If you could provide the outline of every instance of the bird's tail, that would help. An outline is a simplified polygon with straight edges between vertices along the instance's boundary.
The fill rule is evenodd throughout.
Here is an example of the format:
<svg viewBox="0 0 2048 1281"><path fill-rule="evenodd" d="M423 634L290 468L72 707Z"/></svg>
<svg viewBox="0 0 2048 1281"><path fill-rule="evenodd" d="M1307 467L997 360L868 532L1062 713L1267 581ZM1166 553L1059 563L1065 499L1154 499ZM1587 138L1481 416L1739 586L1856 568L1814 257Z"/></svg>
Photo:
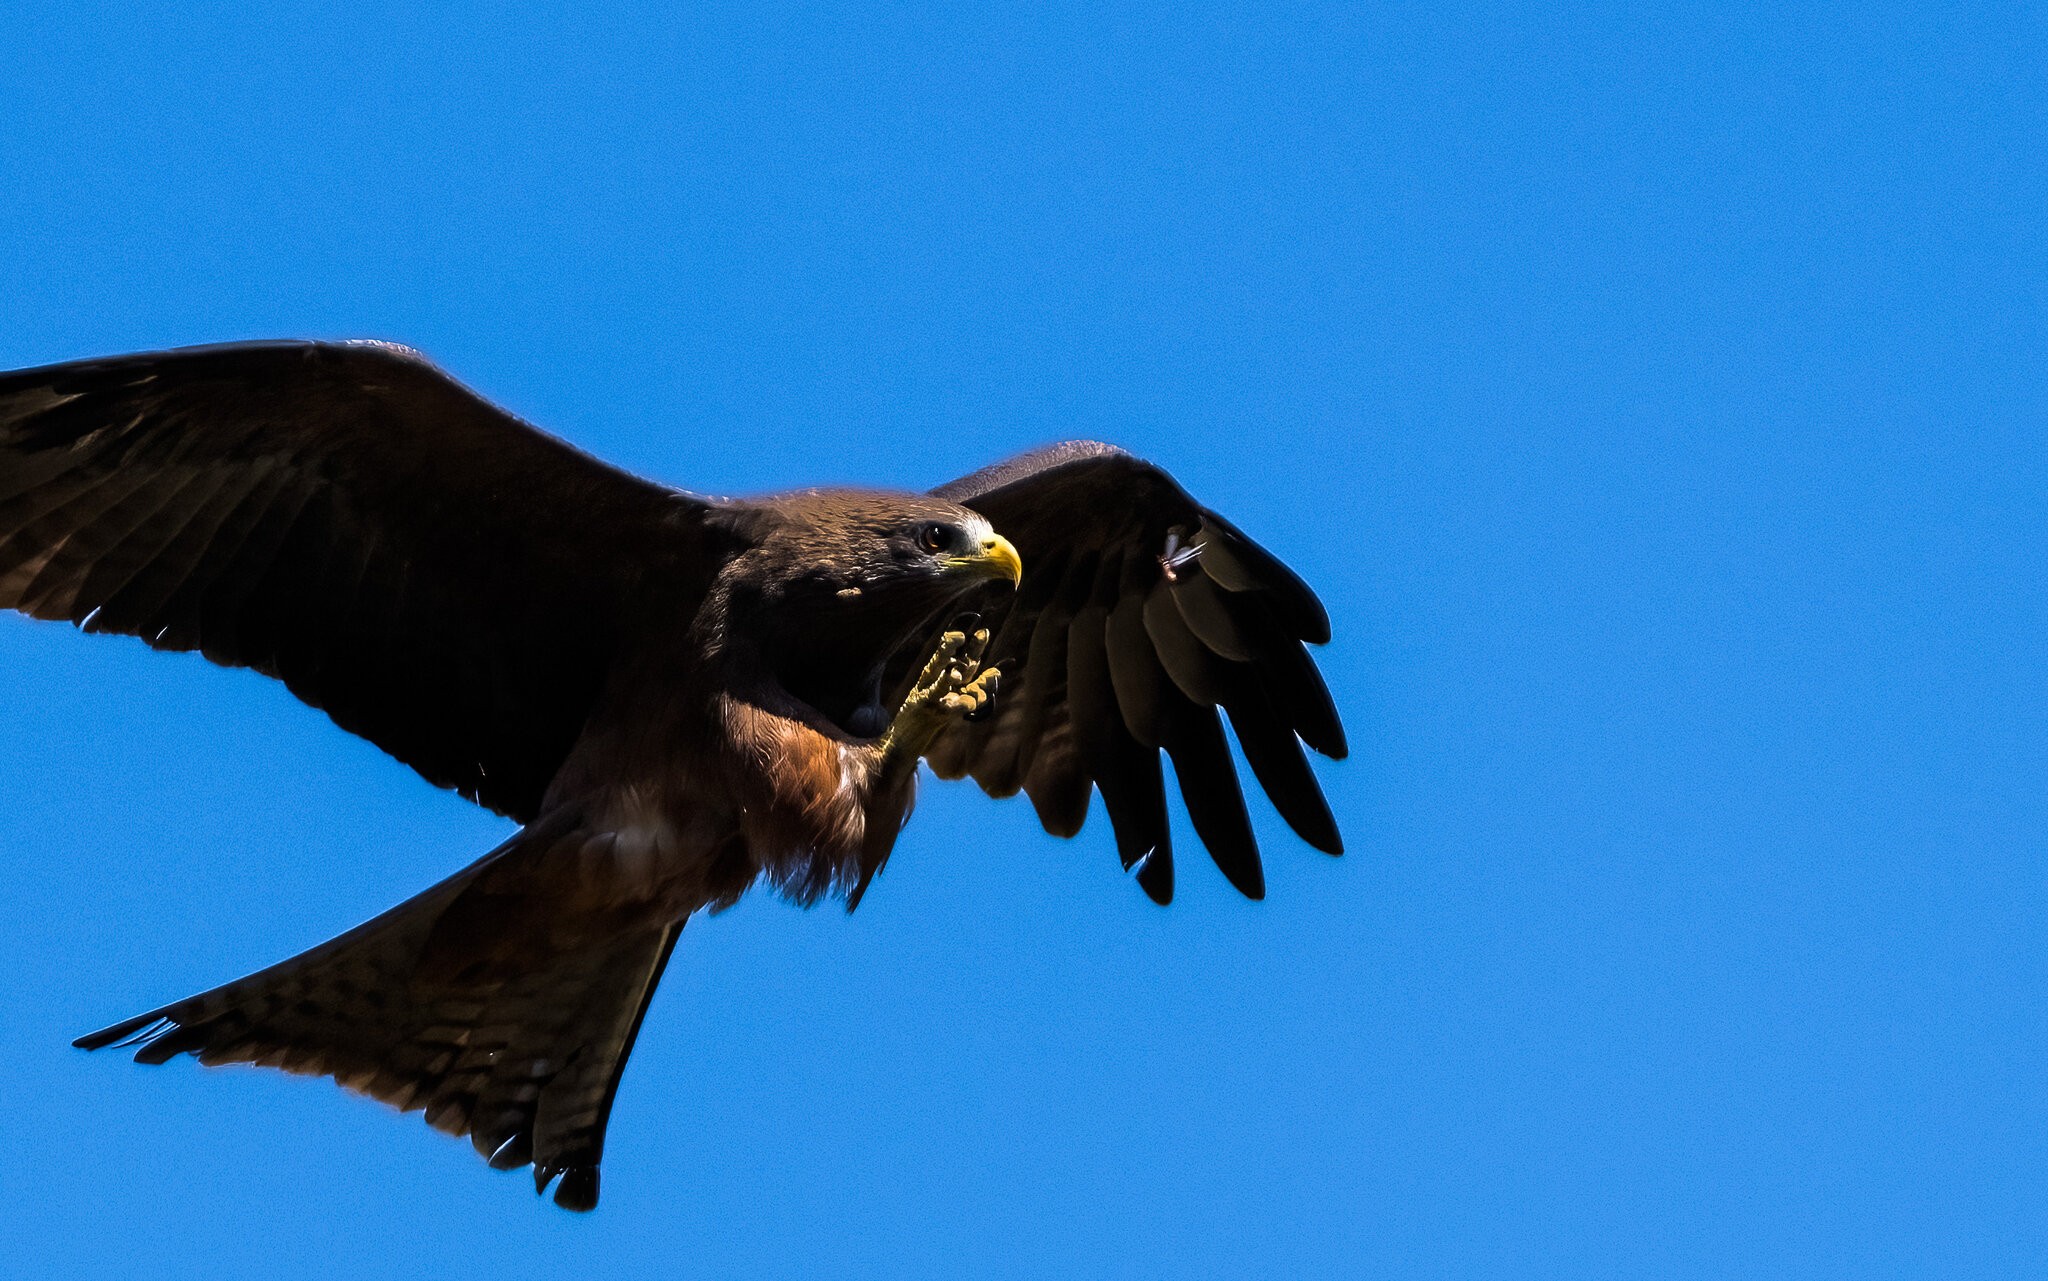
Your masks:
<svg viewBox="0 0 2048 1281"><path fill-rule="evenodd" d="M641 1019L681 929L681 921L621 920L616 927L548 939L533 927L547 905L537 902L524 911L502 889L518 883L517 864L536 861L587 834L530 827L462 872L349 932L265 970L77 1039L79 1048L134 1046L136 1061L155 1064L188 1052L205 1064L249 1063L322 1076L406 1111L422 1109L430 1126L469 1138L495 1169L533 1164L538 1191L560 1176L554 1200L569 1209L593 1209L598 1197L598 1169L610 1107Z"/></svg>

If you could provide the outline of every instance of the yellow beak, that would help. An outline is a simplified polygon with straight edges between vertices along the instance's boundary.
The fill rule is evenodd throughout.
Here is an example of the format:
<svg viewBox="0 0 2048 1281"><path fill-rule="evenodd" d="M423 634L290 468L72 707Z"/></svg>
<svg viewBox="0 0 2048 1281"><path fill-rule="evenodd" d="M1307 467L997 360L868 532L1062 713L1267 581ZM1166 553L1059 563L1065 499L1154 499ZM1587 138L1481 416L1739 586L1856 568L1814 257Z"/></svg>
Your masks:
<svg viewBox="0 0 2048 1281"><path fill-rule="evenodd" d="M1014 586L1021 584L1023 568L1021 558L1015 547L1002 536L992 534L982 542L979 556L964 557L959 563L965 568L988 577L1007 579Z"/></svg>

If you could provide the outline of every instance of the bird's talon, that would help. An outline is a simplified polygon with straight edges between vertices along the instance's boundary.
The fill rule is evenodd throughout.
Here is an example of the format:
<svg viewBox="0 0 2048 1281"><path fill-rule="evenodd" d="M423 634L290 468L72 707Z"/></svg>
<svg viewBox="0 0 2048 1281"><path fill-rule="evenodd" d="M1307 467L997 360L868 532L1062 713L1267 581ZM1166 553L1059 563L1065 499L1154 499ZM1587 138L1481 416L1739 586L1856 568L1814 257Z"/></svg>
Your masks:
<svg viewBox="0 0 2048 1281"><path fill-rule="evenodd" d="M988 716L999 681L999 669L980 666L991 636L985 627L970 634L956 630L942 634L920 677L911 690L884 740L891 753L916 758L952 717L975 722Z"/></svg>
<svg viewBox="0 0 2048 1281"><path fill-rule="evenodd" d="M972 705L968 707L963 716L964 720L970 723L978 723L986 720L994 711L995 697L1000 681L1000 669L991 667L970 688L975 696Z"/></svg>

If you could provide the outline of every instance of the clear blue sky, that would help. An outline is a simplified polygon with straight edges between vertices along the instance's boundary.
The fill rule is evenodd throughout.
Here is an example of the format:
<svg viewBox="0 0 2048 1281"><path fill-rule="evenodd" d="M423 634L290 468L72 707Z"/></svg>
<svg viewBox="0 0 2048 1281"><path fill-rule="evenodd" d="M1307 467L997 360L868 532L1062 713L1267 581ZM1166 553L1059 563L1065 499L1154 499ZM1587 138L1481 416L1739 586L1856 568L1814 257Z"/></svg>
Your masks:
<svg viewBox="0 0 2048 1281"><path fill-rule="evenodd" d="M926 486L1047 439L1095 435L1147 454L1304 570L1329 602L1338 638L1323 656L1355 753L1322 771L1351 848L1337 861L1304 849L1260 806L1271 898L1249 905L1193 858L1167 911L1121 877L1100 818L1074 843L1041 835L1024 805L938 784L857 915L760 900L687 930L624 1081L597 1215L567 1216L421 1124L313 1081L72 1052L69 1037L316 943L465 863L506 831L251 675L0 616L0 962L7 979L0 1272L79 1277L942 1277L2021 1276L2048 1256L2048 359L2048 28L2034 5L1651 13L1642 6L1265 6L1258 18L1185 6L823 7L8 4L0 50L0 366L249 336L379 336L419 345L486 394L585 447L676 484L728 494L835 480Z"/></svg>

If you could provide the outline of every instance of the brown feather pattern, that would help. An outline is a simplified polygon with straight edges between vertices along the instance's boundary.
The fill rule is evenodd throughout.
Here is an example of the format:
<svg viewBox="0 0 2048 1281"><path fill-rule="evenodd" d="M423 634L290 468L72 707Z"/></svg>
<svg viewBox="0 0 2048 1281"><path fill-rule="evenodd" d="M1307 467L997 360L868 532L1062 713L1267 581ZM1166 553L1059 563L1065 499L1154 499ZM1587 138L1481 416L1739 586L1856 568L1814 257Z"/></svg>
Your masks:
<svg viewBox="0 0 2048 1281"><path fill-rule="evenodd" d="M1347 749L1333 702L1302 645L1330 639L1327 613L1299 577L1226 520L1193 501L1165 472L1108 445L1070 441L1007 461L933 491L987 514L1022 550L1028 590L1006 605L992 656L1005 670L1005 695L991 721L950 728L930 760L940 777L974 777L992 796L1009 794L1020 772L1047 831L1064 836L1079 831L1090 790L1101 794L1126 868L1144 862L1141 884L1162 903L1172 895L1171 848L1160 754L1171 760L1194 831L1228 879L1250 898L1264 894L1263 870L1218 708L1226 713L1255 777L1289 825L1315 848L1338 854L1342 839L1300 745L1340 759Z"/></svg>
<svg viewBox="0 0 2048 1281"><path fill-rule="evenodd" d="M443 785L519 819L529 819L574 740L624 637L663 589L707 582L713 567L700 501L617 472L477 399L414 353L387 344L238 344L0 374L0 607L142 637L147 643L278 676L298 696Z"/></svg>
<svg viewBox="0 0 2048 1281"><path fill-rule="evenodd" d="M133 1043L138 1062L159 1063L188 1052L208 1066L245 1062L302 1074L331 1076L342 1086L407 1111L421 1110L432 1127L470 1140L499 1169L533 1163L542 1186L559 1174L592 1171L565 1181L556 1198L571 1209L584 1188L594 1205L594 1172L602 1154L605 1121L641 1018L682 922L641 922L568 948L536 946L504 951L495 965L445 975L422 963L446 917L490 870L514 860L542 860L588 841L590 833L536 825L462 872L347 934L266 970L80 1038L83 1049Z"/></svg>
<svg viewBox="0 0 2048 1281"><path fill-rule="evenodd" d="M606 1125L626 1058L684 921L765 880L802 905L836 894L853 907L888 857L913 801L917 747L903 748L890 723L944 628L978 618L1002 682L990 717L946 722L924 752L941 777L972 776L994 797L1025 793L1047 832L1076 836L1099 793L1121 862L1151 899L1166 904L1176 887L1166 763L1195 834L1234 887L1262 896L1264 872L1223 718L1280 816L1313 847L1339 853L1338 827L1302 748L1343 756L1342 723L1305 646L1329 640L1328 615L1293 572L1153 466L1106 445L1074 441L1014 458L924 495L815 490L746 501L704 500L617 472L483 401L412 352L378 343L256 343L112 358L0 374L0 606L261 672L422 774L526 825L473 866L367 923L290 960L80 1039L86 1049L128 1043L149 1064L180 1055L327 1076L469 1140L495 1168L533 1165L537 1186L571 1209L594 1207Z"/></svg>

